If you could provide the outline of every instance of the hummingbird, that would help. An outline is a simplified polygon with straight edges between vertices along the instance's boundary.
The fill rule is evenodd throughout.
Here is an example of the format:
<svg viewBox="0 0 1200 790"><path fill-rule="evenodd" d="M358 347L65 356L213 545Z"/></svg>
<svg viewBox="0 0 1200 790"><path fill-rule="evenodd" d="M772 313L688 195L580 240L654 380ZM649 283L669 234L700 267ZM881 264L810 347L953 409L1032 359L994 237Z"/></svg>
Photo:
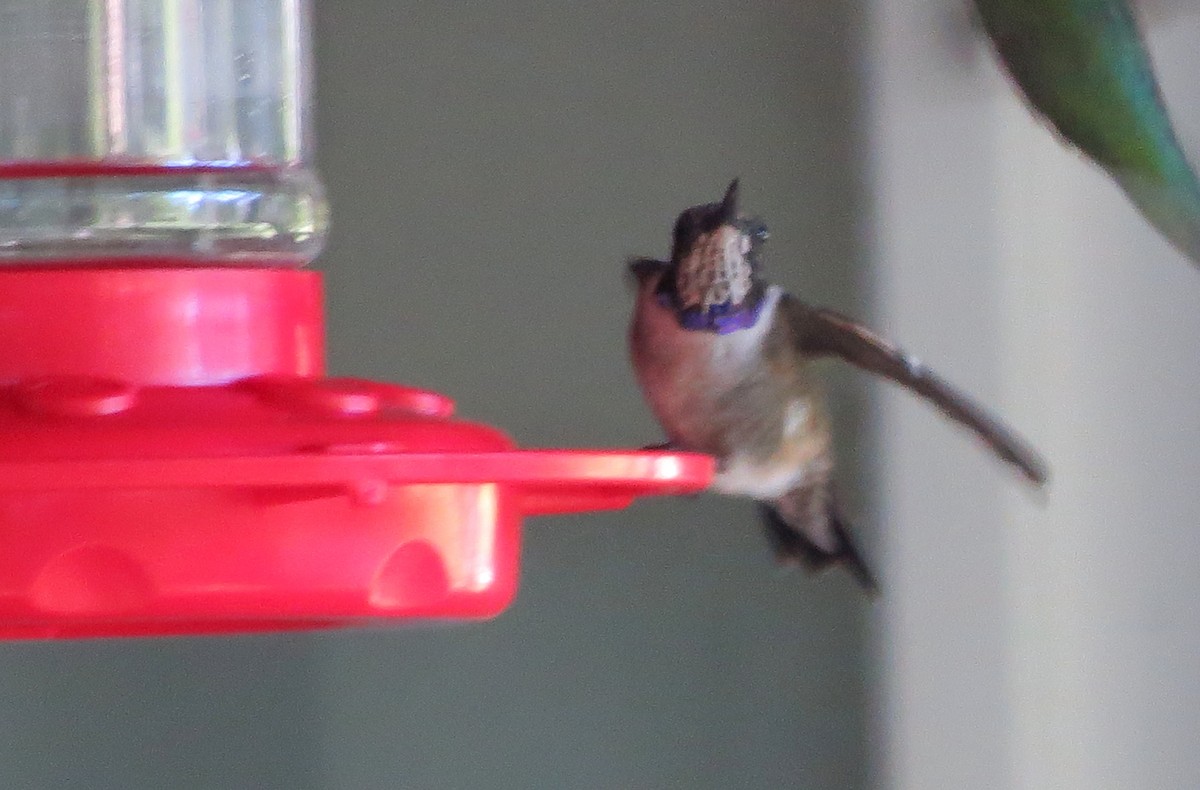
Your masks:
<svg viewBox="0 0 1200 790"><path fill-rule="evenodd" d="M1008 73L1034 110L1054 127L1060 136L1106 170L1145 218L1181 252L1200 264L1200 183L1174 132L1137 18L1126 0L974 0L979 19Z"/></svg>
<svg viewBox="0 0 1200 790"><path fill-rule="evenodd" d="M763 279L761 258L768 231L761 222L738 213L738 181L734 179L719 202L697 205L683 211L675 221L669 261L638 257L628 264L638 288L629 331L631 362L643 395L669 441L660 447L711 454L717 462L713 491L757 500L770 545L779 561L818 570L837 563L846 567L868 592L878 591L877 581L855 544L849 524L839 508L834 483L831 424L821 383L812 369L814 360L833 357L888 379L922 397L981 439L986 447L1040 488L1047 480L1046 464L1027 443L916 359L852 319L831 310L811 306Z"/></svg>

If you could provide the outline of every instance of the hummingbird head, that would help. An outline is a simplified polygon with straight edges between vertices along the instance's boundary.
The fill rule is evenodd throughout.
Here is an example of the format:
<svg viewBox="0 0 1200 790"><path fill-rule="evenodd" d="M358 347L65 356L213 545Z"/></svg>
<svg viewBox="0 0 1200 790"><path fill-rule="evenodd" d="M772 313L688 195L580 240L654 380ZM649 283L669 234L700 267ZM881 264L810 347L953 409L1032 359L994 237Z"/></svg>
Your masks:
<svg viewBox="0 0 1200 790"><path fill-rule="evenodd" d="M754 220L740 216L738 210L738 179L729 184L722 201L691 207L680 214L674 226L670 273L664 284L673 287L676 309L708 315L735 313L756 303L763 290L758 273L758 251L768 234L765 226Z"/></svg>

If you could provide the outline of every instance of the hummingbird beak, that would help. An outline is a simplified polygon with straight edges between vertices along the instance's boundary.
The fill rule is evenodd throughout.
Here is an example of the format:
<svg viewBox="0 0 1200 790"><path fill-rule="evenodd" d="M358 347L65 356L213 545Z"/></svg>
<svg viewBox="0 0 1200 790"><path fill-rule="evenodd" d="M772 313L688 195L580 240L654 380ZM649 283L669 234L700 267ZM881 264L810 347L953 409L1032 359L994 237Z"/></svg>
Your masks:
<svg viewBox="0 0 1200 790"><path fill-rule="evenodd" d="M720 218L723 224L731 224L737 219L738 209L737 205L739 185L739 181L736 177L728 186L720 205Z"/></svg>

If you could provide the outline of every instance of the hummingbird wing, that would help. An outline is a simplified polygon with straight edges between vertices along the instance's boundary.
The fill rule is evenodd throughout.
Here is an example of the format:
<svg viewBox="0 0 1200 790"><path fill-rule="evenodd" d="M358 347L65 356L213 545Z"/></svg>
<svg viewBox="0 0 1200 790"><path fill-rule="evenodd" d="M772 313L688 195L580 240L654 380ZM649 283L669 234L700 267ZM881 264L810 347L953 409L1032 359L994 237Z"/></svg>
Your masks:
<svg viewBox="0 0 1200 790"><path fill-rule="evenodd" d="M1039 454L1014 432L911 356L857 322L834 311L812 307L789 295L785 295L779 305L792 335L793 347L800 353L810 357L836 356L863 370L885 377L931 402L950 418L972 431L1000 458L1018 468L1029 481L1038 486L1044 485L1048 477L1047 467Z"/></svg>
<svg viewBox="0 0 1200 790"><path fill-rule="evenodd" d="M1135 14L1125 0L975 0L982 24L1009 74L1035 111L1053 125L1065 141L1079 149L1111 174L1143 215L1182 252L1200 264L1200 184L1173 130Z"/></svg>

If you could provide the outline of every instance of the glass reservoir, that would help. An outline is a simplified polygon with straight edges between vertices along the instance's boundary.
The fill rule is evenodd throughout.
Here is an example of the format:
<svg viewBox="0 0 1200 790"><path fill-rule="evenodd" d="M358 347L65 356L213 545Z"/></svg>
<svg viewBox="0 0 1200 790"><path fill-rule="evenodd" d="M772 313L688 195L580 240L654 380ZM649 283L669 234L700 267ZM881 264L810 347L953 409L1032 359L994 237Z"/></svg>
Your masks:
<svg viewBox="0 0 1200 790"><path fill-rule="evenodd" d="M321 185L312 169L310 17L308 0L0 0L0 263L122 265L148 260L157 263L298 266L319 253L329 220Z"/></svg>

